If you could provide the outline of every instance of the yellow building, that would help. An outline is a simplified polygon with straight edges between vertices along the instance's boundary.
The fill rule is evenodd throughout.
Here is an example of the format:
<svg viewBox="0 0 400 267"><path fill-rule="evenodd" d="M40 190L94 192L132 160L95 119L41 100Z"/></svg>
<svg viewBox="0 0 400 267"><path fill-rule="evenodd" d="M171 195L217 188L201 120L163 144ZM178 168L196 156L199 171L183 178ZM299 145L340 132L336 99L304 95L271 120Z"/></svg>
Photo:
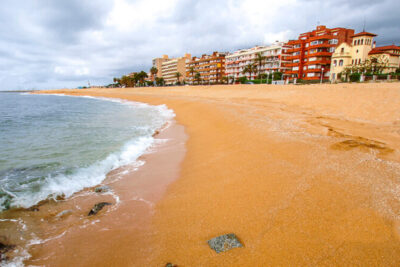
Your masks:
<svg viewBox="0 0 400 267"><path fill-rule="evenodd" d="M335 50L332 56L331 67L330 80L334 81L342 79L341 74L347 68L352 68L353 70L362 69L364 63L373 61L379 63L378 65L382 66L381 71L383 74L394 72L400 67L400 47L394 45L388 46L376 47L375 43L373 39L377 35L370 33L364 31L353 36L353 39L351 45L342 42Z"/></svg>
<svg viewBox="0 0 400 267"><path fill-rule="evenodd" d="M186 78L186 63L191 59L191 55L186 53L184 57L183 57L166 60L167 61L162 62L161 67L161 76L164 80L166 85L172 85L177 83L178 81L181 82ZM178 80L177 73L179 72L181 76L180 76Z"/></svg>
<svg viewBox="0 0 400 267"><path fill-rule="evenodd" d="M397 69L400 68L400 46L391 45L389 46L385 46L373 48L369 53L369 57L378 59L379 62L385 62L386 65L383 71L383 73L389 73L396 72Z"/></svg>
<svg viewBox="0 0 400 267"><path fill-rule="evenodd" d="M366 32L362 32L352 36L353 40L351 45L345 42L341 43L335 50L332 56L330 72L330 80L333 81L340 79L340 75L344 70L344 68L352 65L356 65L363 64L368 57L369 53L373 48L374 43L373 38L378 35L371 33Z"/></svg>

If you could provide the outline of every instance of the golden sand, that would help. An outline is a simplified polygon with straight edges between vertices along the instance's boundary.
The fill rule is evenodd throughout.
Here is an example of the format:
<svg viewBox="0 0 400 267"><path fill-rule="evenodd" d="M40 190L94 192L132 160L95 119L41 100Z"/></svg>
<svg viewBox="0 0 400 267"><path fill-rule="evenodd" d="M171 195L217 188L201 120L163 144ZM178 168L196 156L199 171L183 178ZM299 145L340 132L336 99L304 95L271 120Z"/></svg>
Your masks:
<svg viewBox="0 0 400 267"><path fill-rule="evenodd" d="M63 256L63 265L78 266L85 254L93 253L104 266L164 266L168 262L184 266L397 266L400 261L400 83L358 84L291 86L241 85L122 89L62 90L57 93L120 98L154 104L166 104L175 111L177 122L184 126L189 138L186 144L187 152L181 167L179 178L169 186L167 192L154 208L148 243L140 243L133 232L123 243L129 250L118 247L114 249L101 243L118 244L117 234L80 246L76 241L71 243L76 254ZM208 247L206 240L225 233L235 233L245 246L218 254ZM143 245L147 246L147 253L134 253ZM58 241L67 247L70 239L62 238ZM49 262L61 263L59 259L50 258ZM133 259L129 254L130 250L136 255Z"/></svg>

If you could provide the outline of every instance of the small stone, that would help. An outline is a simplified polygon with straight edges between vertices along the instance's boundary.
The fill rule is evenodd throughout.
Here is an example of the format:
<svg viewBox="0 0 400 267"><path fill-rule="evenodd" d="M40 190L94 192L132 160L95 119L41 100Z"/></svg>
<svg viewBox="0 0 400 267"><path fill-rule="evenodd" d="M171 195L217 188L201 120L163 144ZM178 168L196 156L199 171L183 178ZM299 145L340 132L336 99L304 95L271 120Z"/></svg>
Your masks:
<svg viewBox="0 0 400 267"><path fill-rule="evenodd" d="M74 211L71 210L66 210L62 211L55 216L57 217L63 217L69 215Z"/></svg>
<svg viewBox="0 0 400 267"><path fill-rule="evenodd" d="M6 261L8 260L7 253L15 248L15 245L11 245L2 243L0 241L0 263L4 262L2 261Z"/></svg>
<svg viewBox="0 0 400 267"><path fill-rule="evenodd" d="M94 191L97 193L102 193L110 191L110 187L108 186L98 186L100 187L96 187Z"/></svg>
<svg viewBox="0 0 400 267"><path fill-rule="evenodd" d="M112 205L112 203L105 202L102 202L95 204L93 208L92 208L88 214L88 216L95 215L105 206L108 205Z"/></svg>
<svg viewBox="0 0 400 267"><path fill-rule="evenodd" d="M165 267L177 267L177 265L171 263L167 263Z"/></svg>
<svg viewBox="0 0 400 267"><path fill-rule="evenodd" d="M219 236L209 240L208 243L211 249L215 250L218 253L227 251L233 248L243 247L243 246L238 239L235 234L231 233Z"/></svg>

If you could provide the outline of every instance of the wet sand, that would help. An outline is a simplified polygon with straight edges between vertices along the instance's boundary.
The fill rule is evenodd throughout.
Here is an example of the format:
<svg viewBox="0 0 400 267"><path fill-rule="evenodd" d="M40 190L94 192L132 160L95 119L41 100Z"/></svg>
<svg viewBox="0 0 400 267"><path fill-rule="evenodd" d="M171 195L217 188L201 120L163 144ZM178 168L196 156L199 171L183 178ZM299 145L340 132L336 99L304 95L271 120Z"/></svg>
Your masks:
<svg viewBox="0 0 400 267"><path fill-rule="evenodd" d="M175 111L177 123L184 126L189 138L186 144L187 153L182 163L178 178L169 186L165 195L156 204L147 228L134 231L130 225L113 227L113 220L123 220L123 213L114 214L112 218L101 219L101 224L108 229L107 234L95 228L80 235L60 237L56 243L65 250L47 244L41 249L50 255L46 263L53 266L93 265L112 266L164 266L168 262L183 266L333 266L396 266L400 261L400 164L399 160L400 138L400 83L383 83L379 84L359 84L295 86L266 86L260 85L173 87L163 88L67 90L58 93L112 97L155 104L166 104ZM218 254L208 248L207 241L214 236L234 232L245 246ZM162 173L163 166L156 169Z"/></svg>

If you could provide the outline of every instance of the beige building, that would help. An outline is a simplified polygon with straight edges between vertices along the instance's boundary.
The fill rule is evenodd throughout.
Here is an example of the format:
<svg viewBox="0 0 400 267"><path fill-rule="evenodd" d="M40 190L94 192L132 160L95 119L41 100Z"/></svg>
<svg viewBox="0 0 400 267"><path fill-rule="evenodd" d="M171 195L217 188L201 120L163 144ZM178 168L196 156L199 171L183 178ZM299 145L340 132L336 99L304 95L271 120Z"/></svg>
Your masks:
<svg viewBox="0 0 400 267"><path fill-rule="evenodd" d="M168 60L169 60L168 55L164 55L160 58L156 58L152 60L152 66L157 68L158 72L157 71L156 77L157 77L161 78L162 76L161 70L162 66L162 63Z"/></svg>
<svg viewBox="0 0 400 267"><path fill-rule="evenodd" d="M365 63L368 58L369 60L376 58L380 62L384 62L386 66L384 68L382 72L385 73L389 73L394 71L399 67L400 47L392 45L392 46L375 47L375 43L373 39L376 35L365 31L354 35L351 44L343 42L336 48L332 56L330 78L331 81L333 81L341 79L341 73L347 68L352 67L355 69Z"/></svg>
<svg viewBox="0 0 400 267"><path fill-rule="evenodd" d="M335 50L332 56L330 72L330 80L333 81L340 79L340 74L344 71L345 67L353 65L358 65L364 63L367 58L369 53L372 49L374 43L373 38L377 35L370 33L366 32L362 32L352 36L353 38L351 45L345 42L341 43Z"/></svg>
<svg viewBox="0 0 400 267"><path fill-rule="evenodd" d="M376 58L381 62L385 62L386 65L383 71L383 73L389 73L396 72L397 69L400 68L400 46L391 45L389 46L385 46L373 48L369 53L369 57L372 58Z"/></svg>
<svg viewBox="0 0 400 267"><path fill-rule="evenodd" d="M161 65L161 76L164 80L166 85L172 85L177 83L178 81L177 75L178 71L181 75L179 78L179 82L182 82L186 77L186 63L191 59L191 55L186 53L184 57L175 58L164 61Z"/></svg>

